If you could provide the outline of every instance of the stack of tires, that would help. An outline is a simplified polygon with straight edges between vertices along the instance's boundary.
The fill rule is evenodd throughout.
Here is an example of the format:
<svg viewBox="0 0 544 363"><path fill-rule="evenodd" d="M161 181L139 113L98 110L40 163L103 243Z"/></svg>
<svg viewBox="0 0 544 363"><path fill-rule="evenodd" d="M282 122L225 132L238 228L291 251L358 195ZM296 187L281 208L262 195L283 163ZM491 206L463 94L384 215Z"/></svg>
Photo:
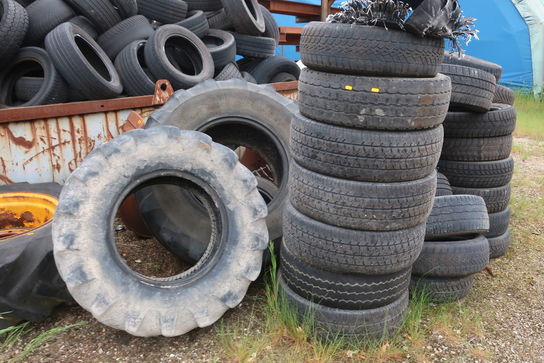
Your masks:
<svg viewBox="0 0 544 363"><path fill-rule="evenodd" d="M300 318L312 314L319 334L367 337L380 337L395 330L402 321L408 305L408 290L412 265L419 255L424 241L426 220L431 210L436 188L436 168L443 142L442 124L449 105L451 86L449 78L438 73L443 54L443 41L435 39L419 38L407 33L378 27L346 24L312 23L303 29L301 46L302 60L308 68L303 70L299 83L300 112L294 117L291 130L291 149L293 156L290 174L290 195L284 215L284 238L281 251L281 270L280 285L288 303L298 311Z"/></svg>
<svg viewBox="0 0 544 363"><path fill-rule="evenodd" d="M486 201L490 222L490 230L484 235L489 239L491 259L503 256L507 251L511 237L508 229L511 211L508 206L511 192L510 182L514 172L514 160L510 157L513 139L512 135L516 124L516 112L513 106L515 96L512 90L496 84L502 74L502 67L483 60L467 56L459 57L455 55L446 54L442 72L451 77L453 88L451 108L444 123L445 135L444 146L438 170L448 178L455 194L467 194L481 196Z"/></svg>
<svg viewBox="0 0 544 363"><path fill-rule="evenodd" d="M114 98L122 95L137 96L154 94L156 80L167 79L177 89L187 89L207 79L223 80L241 78L257 83L269 83L297 79L300 71L294 62L274 55L279 36L278 27L271 14L254 0L93 0L47 0L21 1L25 7L14 0L0 0L0 50L0 107L29 106L88 100ZM252 75L241 72L236 61L236 54L260 59L258 63L253 62Z"/></svg>

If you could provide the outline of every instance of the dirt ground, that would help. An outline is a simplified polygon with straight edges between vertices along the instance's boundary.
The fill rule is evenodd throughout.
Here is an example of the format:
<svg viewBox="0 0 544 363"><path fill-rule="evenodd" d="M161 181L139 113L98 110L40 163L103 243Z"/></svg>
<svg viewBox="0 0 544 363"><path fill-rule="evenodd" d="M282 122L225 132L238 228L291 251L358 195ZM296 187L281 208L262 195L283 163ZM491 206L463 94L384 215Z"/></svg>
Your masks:
<svg viewBox="0 0 544 363"><path fill-rule="evenodd" d="M434 316L423 316L422 326L428 330L423 341L413 342L407 337L403 353L384 357L384 361L453 362L544 362L544 142L518 138L515 143L514 154L516 165L512 202L513 214L511 229L513 233L513 242L510 250L504 258L491 262L489 270L478 275L474 289L466 299L447 308L454 311L450 324L477 319L480 330L470 333L454 329L442 329ZM250 319L262 319L258 305L262 304L263 282L257 282L251 287L248 295L241 305L228 313L217 326L196 330L179 338L137 338L101 325L89 314L77 306L66 306L59 308L51 318L42 323L32 325L33 331L19 339L14 345L0 352L0 361L5 361L17 355L28 341L41 332L83 321L88 325L67 331L52 338L40 349L23 360L31 362L160 362L235 361L220 337L221 331L218 326L226 326ZM362 353L345 352L333 361L377 361L367 357ZM282 359L282 352L274 351L254 359L250 357L244 361L284 361L293 359ZM165 261L164 265L154 266L159 271L179 268L171 261ZM241 331L249 337L259 331ZM136 255L129 254L124 258L136 260ZM311 361L300 358L293 361Z"/></svg>

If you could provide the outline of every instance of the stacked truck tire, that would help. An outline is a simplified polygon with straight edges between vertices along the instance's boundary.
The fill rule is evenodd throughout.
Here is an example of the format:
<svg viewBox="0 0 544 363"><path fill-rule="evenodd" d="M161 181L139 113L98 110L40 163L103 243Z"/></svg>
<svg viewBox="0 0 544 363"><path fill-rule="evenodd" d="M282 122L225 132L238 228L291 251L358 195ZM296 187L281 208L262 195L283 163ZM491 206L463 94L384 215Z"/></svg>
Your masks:
<svg viewBox="0 0 544 363"><path fill-rule="evenodd" d="M402 322L408 307L408 290L412 265L419 255L424 241L426 220L431 210L436 189L436 169L443 141L443 122L450 100L451 86L449 78L438 73L443 55L443 41L435 39L421 39L404 32L369 26L325 23L312 23L304 28L301 43L302 62L309 68L303 70L299 82L300 112L294 117L291 132L291 150L294 158L291 167L289 200L284 214L284 236L281 250L280 285L287 303L293 306L301 318L312 314L319 335L370 337L381 337L396 330Z"/></svg>
<svg viewBox="0 0 544 363"><path fill-rule="evenodd" d="M510 183L514 169L514 161L511 155L513 138L512 134L516 124L516 112L513 106L515 96L512 90L496 84L500 78L503 67L486 61L468 56L458 56L454 54L446 54L442 72L452 77L453 90L451 107L444 123L445 133L444 147L438 169L448 178L453 190L454 194L467 194L481 196L486 201L490 222L490 229L485 235L489 241L491 258L497 258L505 254L510 243L509 223L511 212L509 206L511 191Z"/></svg>

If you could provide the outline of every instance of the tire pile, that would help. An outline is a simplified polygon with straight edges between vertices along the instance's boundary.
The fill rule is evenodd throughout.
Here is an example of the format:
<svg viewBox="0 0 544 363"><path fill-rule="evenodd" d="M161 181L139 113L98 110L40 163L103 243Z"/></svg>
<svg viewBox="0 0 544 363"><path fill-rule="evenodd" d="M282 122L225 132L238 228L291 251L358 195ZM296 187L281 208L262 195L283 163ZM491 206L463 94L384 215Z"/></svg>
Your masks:
<svg viewBox="0 0 544 363"><path fill-rule="evenodd" d="M509 206L511 191L510 183L514 169L514 161L511 156L513 138L512 134L516 124L516 112L513 106L515 95L513 91L495 83L501 78L502 66L469 56L458 57L454 55L446 54L442 72L450 76L453 84L452 105L444 123L445 133L445 140L439 168L440 172L446 176L451 184L454 194L465 194L482 196L486 203L490 221L490 230L485 235L489 241L491 258L498 258L505 254L510 243L511 237L508 227L511 213Z"/></svg>
<svg viewBox="0 0 544 363"><path fill-rule="evenodd" d="M436 169L443 142L443 122L449 105L451 90L450 78L438 73L443 55L443 40L420 38L408 33L371 26L323 23L312 23L304 28L301 43L302 62L309 68L303 70L299 83L300 112L294 116L291 132L291 149L293 156L290 174L290 192L284 216L284 238L280 255L280 285L288 303L296 309L301 318L313 314L318 334L366 337L380 337L395 330L401 324L408 306L408 292L412 265L419 255L424 241L426 220L431 210L436 189Z"/></svg>
<svg viewBox="0 0 544 363"><path fill-rule="evenodd" d="M188 89L206 79L226 80L234 78L242 78L255 83L271 83L298 79L300 70L294 61L274 56L279 39L278 27L269 11L253 0L92 0L38 0L30 1L0 0L0 9L3 15L0 22L0 45L3 51L0 57L0 107L41 105L77 101L114 98L122 95L135 96L154 94L156 80L168 79L175 89ZM242 62L248 72L241 72L236 61L236 54L246 57Z"/></svg>

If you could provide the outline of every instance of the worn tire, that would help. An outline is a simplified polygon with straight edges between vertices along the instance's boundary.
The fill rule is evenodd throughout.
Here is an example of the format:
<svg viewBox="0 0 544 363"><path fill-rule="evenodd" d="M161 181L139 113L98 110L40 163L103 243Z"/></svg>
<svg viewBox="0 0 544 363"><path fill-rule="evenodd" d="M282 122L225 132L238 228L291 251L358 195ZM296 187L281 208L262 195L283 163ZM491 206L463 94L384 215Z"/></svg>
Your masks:
<svg viewBox="0 0 544 363"><path fill-rule="evenodd" d="M98 38L98 34L92 23L92 22L83 16L77 16L69 20L69 22L77 26L87 33L91 38L96 39Z"/></svg>
<svg viewBox="0 0 544 363"><path fill-rule="evenodd" d="M221 0L226 14L237 33L257 36L261 36L265 29L265 21L259 3L255 0Z"/></svg>
<svg viewBox="0 0 544 363"><path fill-rule="evenodd" d="M58 71L71 87L90 99L104 99L113 98L121 93L123 89L120 78L113 64L107 55L93 39L81 29L71 23L63 23L48 34L45 40L46 49ZM87 57L87 52L92 53L92 59ZM83 45L85 52L80 50Z"/></svg>
<svg viewBox="0 0 544 363"><path fill-rule="evenodd" d="M299 92L300 112L306 117L326 123L340 126L364 129L387 130L414 130L432 128L441 124L444 120L448 110L451 93L451 84L448 77L440 74L432 79L424 78L391 78L343 75L314 71L307 68L302 71L299 86Z"/></svg>
<svg viewBox="0 0 544 363"><path fill-rule="evenodd" d="M30 100L37 94L41 87L44 81L44 77L29 77L25 76L18 79L14 86L14 91L15 98L21 101L26 102Z"/></svg>
<svg viewBox="0 0 544 363"><path fill-rule="evenodd" d="M236 44L237 54L241 56L255 58L267 58L271 57L275 55L276 48L276 44L274 38L268 38L237 33L232 33L236 40Z"/></svg>
<svg viewBox="0 0 544 363"><path fill-rule="evenodd" d="M508 206L510 200L511 192L511 185L510 184L495 188L467 188L452 186L454 194L464 194L481 196L485 201L488 209L488 213L497 213L505 210Z"/></svg>
<svg viewBox="0 0 544 363"><path fill-rule="evenodd" d="M492 137L504 136L512 134L516 125L516 110L511 106L503 104L492 104L490 111L485 113L461 112L448 112L444 122L445 138L469 138Z"/></svg>
<svg viewBox="0 0 544 363"><path fill-rule="evenodd" d="M74 11L62 0L36 0L29 5L26 9L29 19L29 27L25 39L25 44L30 45L40 45L43 41L46 35L57 26L67 21L75 16Z"/></svg>
<svg viewBox="0 0 544 363"><path fill-rule="evenodd" d="M143 15L138 15L126 19L99 36L97 42L104 51L112 60L127 46L134 41L147 40L154 32L154 31L148 20Z"/></svg>
<svg viewBox="0 0 544 363"><path fill-rule="evenodd" d="M438 165L438 169L447 176L451 184L459 187L480 188L491 188L503 186L507 184L512 180L514 169L514 161L512 157L497 161L475 162L453 161L441 160Z"/></svg>
<svg viewBox="0 0 544 363"><path fill-rule="evenodd" d="M0 19L0 49L2 50L0 53L0 67L5 67L16 57L25 38L29 25L29 20L26 9L14 0L0 0L0 10L1 14Z"/></svg>
<svg viewBox="0 0 544 363"><path fill-rule="evenodd" d="M205 44L193 33L189 30L178 25L165 25L156 30L154 34L149 38L145 48L145 60L149 69L157 79L167 79L171 82L175 89L185 89L190 88L207 79L213 78L214 72L214 65L212 57ZM185 71L181 64L173 64L173 58L181 58L174 52L178 51L190 62L185 62L184 66L190 67L189 72ZM176 41L176 39L182 42L183 46L170 47L173 49L167 49L166 43L172 41ZM187 43L192 46L186 47Z"/></svg>
<svg viewBox="0 0 544 363"><path fill-rule="evenodd" d="M183 129L207 132L215 141L232 147L243 146L253 150L270 166L272 180L279 189L277 196L269 203L269 215L267 221L271 241L282 237L282 217L285 200L287 199L290 156L289 145L289 128L292 117L297 108L295 102L281 96L270 87L253 85L242 80L234 79L220 82L207 81L189 90L177 93L160 109L153 113L148 120L145 128L151 128L161 125L172 125ZM199 253L206 242L204 238L208 233L202 210L194 207L194 203L184 202L189 198L181 193L171 194L167 192L160 192L158 189L146 196L146 204L140 203L140 208L148 226L162 243L188 256L187 250ZM178 241L175 246L171 246L170 241ZM187 241L179 244L180 240ZM144 196L139 196L142 201Z"/></svg>
<svg viewBox="0 0 544 363"><path fill-rule="evenodd" d="M313 22L303 28L301 40L301 60L309 68L325 72L359 75L393 77L435 77L439 71L443 56L444 43L442 39L428 38L421 38L407 32L385 29L381 27L334 23Z"/></svg>
<svg viewBox="0 0 544 363"><path fill-rule="evenodd" d="M298 80L301 71L298 65L293 61L287 58L279 56L273 56L262 60L261 60L252 67L251 68L250 72L259 84L275 83L274 78L279 75L285 73L289 74L293 78L290 80Z"/></svg>
<svg viewBox="0 0 544 363"><path fill-rule="evenodd" d="M422 292L430 302L439 303L447 303L460 300L467 296L471 290L474 282L474 275L464 277L446 278L418 277L413 276L410 289L413 293L417 291Z"/></svg>
<svg viewBox="0 0 544 363"><path fill-rule="evenodd" d="M479 162L503 160L509 158L512 151L513 137L511 134L506 136L478 138L445 138L444 141L441 159L452 161Z"/></svg>
<svg viewBox="0 0 544 363"><path fill-rule="evenodd" d="M448 64L459 65L479 69L483 71L487 72L493 75L498 83L502 73L503 69L500 65L481 59L464 54L460 56L458 54L445 51L443 63Z"/></svg>
<svg viewBox="0 0 544 363"><path fill-rule="evenodd" d="M186 0L184 1L188 4L190 12L191 11L195 10L208 11L215 11L219 10L223 8L223 6L220 0Z"/></svg>
<svg viewBox="0 0 544 363"><path fill-rule="evenodd" d="M126 19L137 15L138 13L138 5L136 0L110 0L116 10L119 14L122 19Z"/></svg>
<svg viewBox="0 0 544 363"><path fill-rule="evenodd" d="M427 221L426 239L430 240L447 237L470 235L488 232L490 228L490 223L485 202L481 197L470 195L453 195L449 196L436 197L429 217Z"/></svg>
<svg viewBox="0 0 544 363"><path fill-rule="evenodd" d="M23 234L0 240L0 309L3 313L10 312L7 315L3 314L0 323L5 328L21 320L36 321L42 321L50 315L55 307L63 303L72 301L64 283L58 274L53 255L53 246L51 232L52 222L43 220L44 224ZM56 200L59 196L62 187L55 183L34 184L20 183L0 186L0 195L7 193L36 193L46 195Z"/></svg>
<svg viewBox="0 0 544 363"><path fill-rule="evenodd" d="M505 210L495 213L489 214L490 225L490 229L488 233L484 234L488 239L498 237L504 235L508 230L510 222L511 214L511 208L506 208Z"/></svg>
<svg viewBox="0 0 544 363"><path fill-rule="evenodd" d="M160 23L165 24L174 24L179 22L186 18L188 10L188 4L182 0L137 0L139 14L143 15L150 19L155 20Z"/></svg>
<svg viewBox="0 0 544 363"><path fill-rule="evenodd" d="M138 40L133 42L123 49L115 59L115 66L118 72L124 87L125 92L130 96L137 96L152 95L155 90L155 85L156 79L147 68L144 55L144 49L147 42L146 40Z"/></svg>
<svg viewBox="0 0 544 363"><path fill-rule="evenodd" d="M361 231L336 227L315 220L302 214L287 201L284 213L284 242L293 253L308 264L327 271L342 273L357 273L373 275L380 275L394 273L409 268L417 258L423 245L425 229L424 224L404 230L384 232Z"/></svg>
<svg viewBox="0 0 544 363"><path fill-rule="evenodd" d="M309 171L293 162L291 166L290 179L290 200L294 207L305 215L321 222L339 227L367 231L394 231L413 227L425 222L431 210L435 194L436 182L436 171L424 178L415 181L396 183L382 183L360 182L334 178Z"/></svg>
<svg viewBox="0 0 544 363"><path fill-rule="evenodd" d="M114 26L121 21L121 17L113 5L109 0L66 0L69 5L82 15L91 21L99 32L100 33L106 32L106 31Z"/></svg>
<svg viewBox="0 0 544 363"><path fill-rule="evenodd" d="M210 29L232 30L232 26L230 20L226 14L225 10L224 9L220 9L220 10L212 12L207 13L207 18Z"/></svg>
<svg viewBox="0 0 544 363"><path fill-rule="evenodd" d="M298 258L283 244L281 248L280 263L283 280L298 295L306 299L325 306L342 309L356 310L377 308L392 303L401 297L409 287L411 268L391 274L383 275L340 274L313 267L307 264Z"/></svg>
<svg viewBox="0 0 544 363"><path fill-rule="evenodd" d="M490 258L493 259L500 258L506 254L510 245L512 236L509 230L502 235L497 237L490 238L488 239L489 243L490 251Z"/></svg>
<svg viewBox="0 0 544 363"><path fill-rule="evenodd" d="M300 296L290 289L286 283L282 275L279 276L279 283L280 299L295 311L301 324L310 317L315 325L315 333L318 337L326 339L338 339L338 337L365 339L379 339L387 337L397 330L403 321L408 309L408 290L399 299L388 305L379 308L359 310L352 310L333 308L314 303Z"/></svg>
<svg viewBox="0 0 544 363"><path fill-rule="evenodd" d="M227 64L223 67L223 69L213 78L217 81L223 81L233 79L241 79L242 75L239 70L237 65L235 62L231 62Z"/></svg>
<svg viewBox="0 0 544 363"><path fill-rule="evenodd" d="M437 197L442 196L454 195L453 194L453 193L450 183L448 179L445 175L441 173L437 173L437 184L436 195Z"/></svg>
<svg viewBox="0 0 544 363"><path fill-rule="evenodd" d="M494 103L510 105L514 105L516 97L515 93L512 89L505 87L501 85L497 85L493 102Z"/></svg>
<svg viewBox="0 0 544 363"><path fill-rule="evenodd" d="M208 21L203 11L199 10L191 11L187 13L187 18L175 24L186 28L193 32L197 37L201 38L207 34L210 29Z"/></svg>
<svg viewBox="0 0 544 363"><path fill-rule="evenodd" d="M417 276L432 277L459 277L468 276L479 272L486 268L489 262L489 244L487 239L482 235L473 235L472 238L463 239L459 238L451 238L450 240L430 241L425 242L421 253L416 261L413 265L412 273Z"/></svg>
<svg viewBox="0 0 544 363"><path fill-rule="evenodd" d="M476 112L488 112L491 108L494 97L496 85L495 77L490 73L474 68L458 65L443 64L440 71L451 78L452 86L452 94L450 104L450 108L454 110L464 110Z"/></svg>
<svg viewBox="0 0 544 363"><path fill-rule="evenodd" d="M26 47L21 49L17 57L12 61L10 66L5 68L0 73L0 104L10 106L31 106L62 103L66 101L68 97L68 91L67 86L60 74L57 71L50 56L44 49L36 47ZM40 69L43 73L43 81L39 86L35 94L27 101L18 102L14 98L16 85L18 80L28 74L31 74ZM32 67L28 65L32 63Z"/></svg>
<svg viewBox="0 0 544 363"><path fill-rule="evenodd" d="M214 62L215 69L221 69L227 64L235 61L236 55L236 43L234 38L231 33L222 30L214 29L210 29L206 35L201 38L204 43L207 47L211 55Z"/></svg>
<svg viewBox="0 0 544 363"><path fill-rule="evenodd" d="M279 45L280 35L279 27L274 17L270 11L266 7L259 5L261 9L263 16L265 24L265 30L263 33L263 37L272 38L276 41L276 45Z"/></svg>
<svg viewBox="0 0 544 363"><path fill-rule="evenodd" d="M315 172L334 177L358 181L379 182L397 182L421 179L433 173L437 166L443 140L443 126L423 131L401 132L361 130L323 124L309 119L297 113L292 121L291 142L291 149L294 159L302 166Z"/></svg>
<svg viewBox="0 0 544 363"><path fill-rule="evenodd" d="M180 130L174 127L158 127L151 130L136 130L125 133L95 150L69 178L64 186L53 228L54 254L59 271L74 299L102 323L138 336L178 336L198 327L209 326L219 319L228 309L237 306L243 298L250 284L260 274L263 251L269 245L265 219L267 212L266 205L258 192L256 178L239 163L236 154L224 146L212 142L211 138L201 133ZM164 279L151 278L135 273L121 261L110 233L113 215L124 197L130 193L136 182L167 176L175 178L190 179L206 191L216 204L216 213L228 228L220 228L220 236L195 267L179 275ZM177 145L166 149L159 145Z"/></svg>

